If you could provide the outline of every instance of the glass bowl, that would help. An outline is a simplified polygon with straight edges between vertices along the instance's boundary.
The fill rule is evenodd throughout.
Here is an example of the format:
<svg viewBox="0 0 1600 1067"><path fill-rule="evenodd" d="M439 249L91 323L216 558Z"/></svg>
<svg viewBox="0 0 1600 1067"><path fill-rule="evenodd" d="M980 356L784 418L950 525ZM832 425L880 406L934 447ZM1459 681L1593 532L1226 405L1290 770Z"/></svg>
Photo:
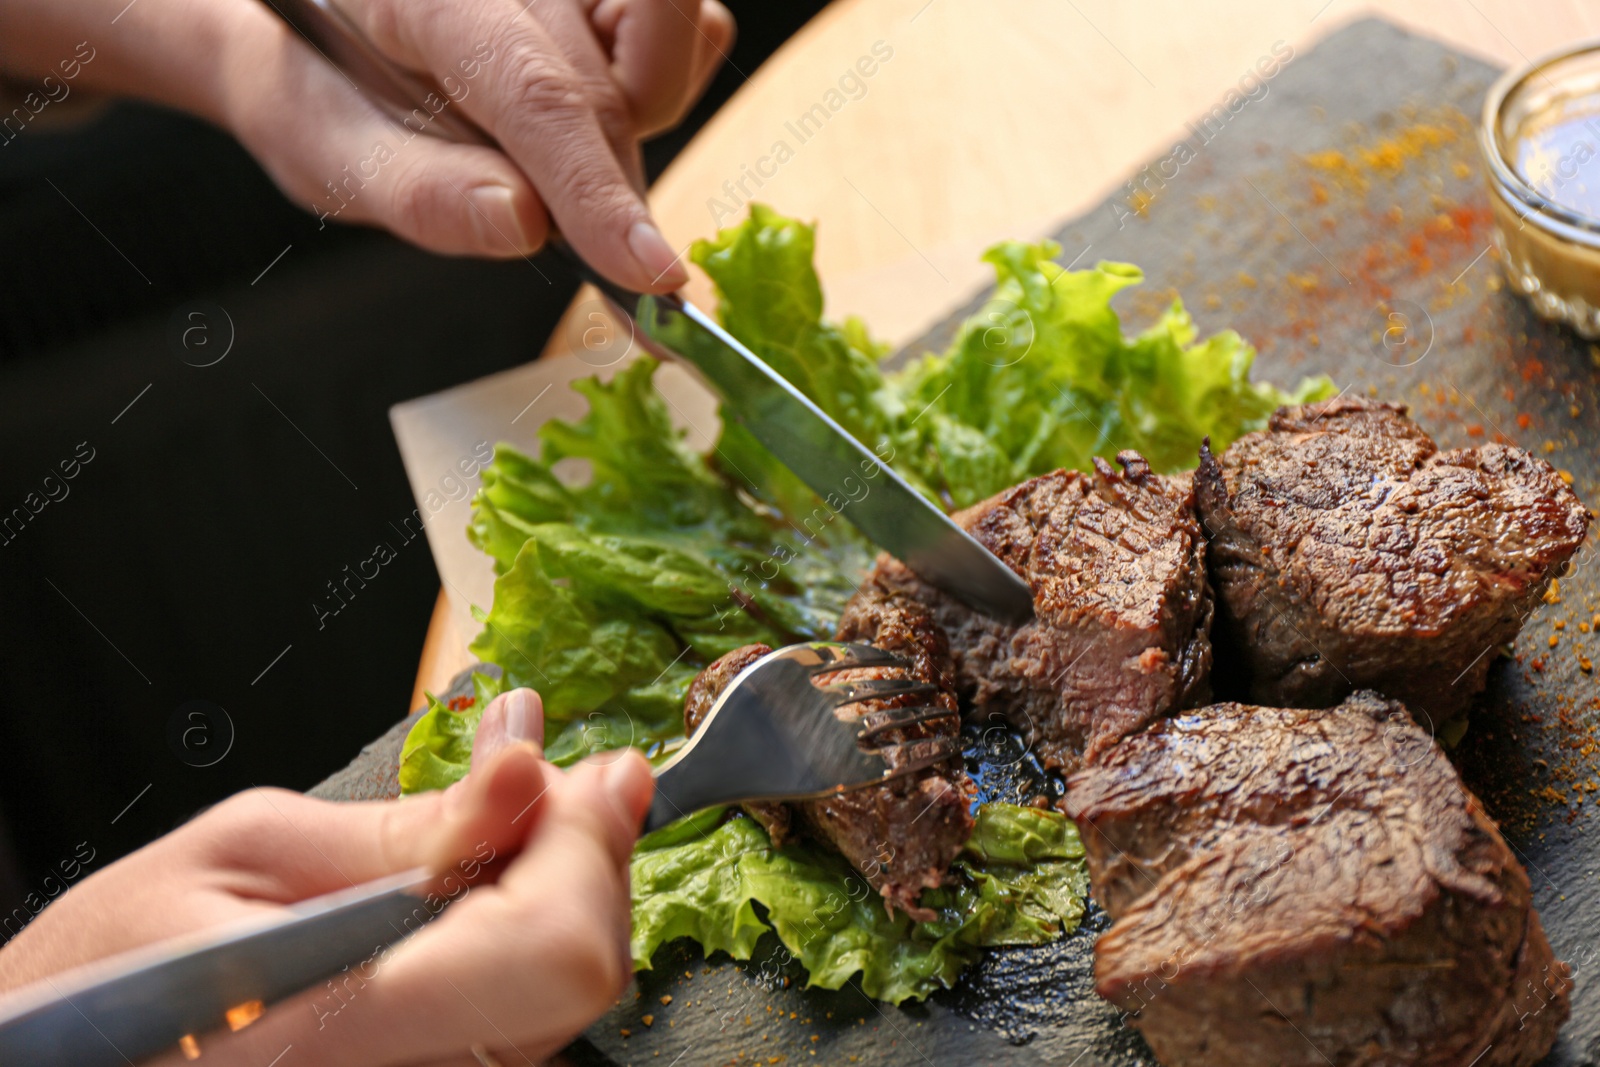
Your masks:
<svg viewBox="0 0 1600 1067"><path fill-rule="evenodd" d="M1485 101L1479 140L1487 174L1496 240L1509 281L1543 318L1564 322L1585 338L1600 339L1600 42L1586 42L1508 72L1491 87Z"/></svg>

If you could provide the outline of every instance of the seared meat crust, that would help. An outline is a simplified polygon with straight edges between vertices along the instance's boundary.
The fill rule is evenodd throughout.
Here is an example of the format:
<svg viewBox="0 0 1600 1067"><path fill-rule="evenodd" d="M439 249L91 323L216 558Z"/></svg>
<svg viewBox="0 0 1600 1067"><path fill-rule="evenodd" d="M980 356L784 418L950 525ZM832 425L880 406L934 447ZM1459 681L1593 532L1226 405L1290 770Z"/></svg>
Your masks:
<svg viewBox="0 0 1600 1067"><path fill-rule="evenodd" d="M979 614L921 580L900 561L881 555L873 575L884 587L929 604L952 649L959 693L984 714L1001 713L1023 732L1046 765L1069 771L1156 718L1209 698L1211 598L1205 573L1205 543L1194 509L1189 477L1156 475L1135 451L1119 454L1120 471L1096 457L1092 474L1064 470L1033 478L953 516L970 533L1026 579L1034 592L1036 619L1018 627Z"/></svg>
<svg viewBox="0 0 1600 1067"><path fill-rule="evenodd" d="M939 885L974 828L970 807L975 790L958 757L938 766L876 786L796 804L749 805L746 810L767 828L776 846L802 832L835 848L876 887L891 910L897 908L920 920L936 917L916 904L922 889ZM957 710L948 644L925 605L891 593L869 579L843 612L837 639L871 644L907 659L909 668L859 668L820 675L817 681L827 683L909 676L941 687L937 698L900 697L855 703L840 709L840 716L858 717L874 710L927 703ZM692 685L685 709L685 729L692 734L725 688L741 670L772 649L755 644L731 652L710 665ZM952 716L889 733L880 744L959 731L959 718Z"/></svg>
<svg viewBox="0 0 1600 1067"><path fill-rule="evenodd" d="M1116 923L1095 946L1099 994L1138 1016L1133 1021L1167 1067L1358 1064L1503 1067L1533 1063L1548 1051L1569 1011L1570 970L1554 958L1532 905L1529 878L1476 798L1466 790L1441 750L1401 705L1365 691L1332 709L1291 710L1222 703L1156 723L1069 779L1066 808L1083 830L1094 892Z"/></svg>
<svg viewBox="0 0 1600 1067"><path fill-rule="evenodd" d="M1498 444L1441 452L1401 405L1346 397L1277 411L1265 432L1245 435L1218 457L1205 448L1194 486L1210 545L1211 578L1219 603L1217 633L1217 687L1265 704L1311 707L1331 705L1358 688L1373 688L1402 701L1433 727L1466 711L1474 694L1482 689L1497 647L1511 640L1587 533L1590 515L1549 464L1517 448Z"/></svg>

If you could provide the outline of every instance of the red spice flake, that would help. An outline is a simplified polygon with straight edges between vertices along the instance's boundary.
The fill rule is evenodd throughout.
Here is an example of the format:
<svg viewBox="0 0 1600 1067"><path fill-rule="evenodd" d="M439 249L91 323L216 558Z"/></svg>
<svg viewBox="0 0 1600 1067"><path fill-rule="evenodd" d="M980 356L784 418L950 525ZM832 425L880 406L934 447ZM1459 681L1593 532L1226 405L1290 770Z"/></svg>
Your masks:
<svg viewBox="0 0 1600 1067"><path fill-rule="evenodd" d="M1466 428L1467 434L1472 437L1481 437L1484 433L1484 427L1480 424L1469 424Z"/></svg>
<svg viewBox="0 0 1600 1067"><path fill-rule="evenodd" d="M1545 368L1541 360L1534 358L1529 358L1518 370L1524 382L1532 382L1535 378L1544 376Z"/></svg>
<svg viewBox="0 0 1600 1067"><path fill-rule="evenodd" d="M473 707L476 702L476 696L458 696L451 699L446 706L449 710L456 712L463 712Z"/></svg>
<svg viewBox="0 0 1600 1067"><path fill-rule="evenodd" d="M1531 426L1531 416L1526 413L1520 413L1515 417L1519 428L1526 430Z"/></svg>

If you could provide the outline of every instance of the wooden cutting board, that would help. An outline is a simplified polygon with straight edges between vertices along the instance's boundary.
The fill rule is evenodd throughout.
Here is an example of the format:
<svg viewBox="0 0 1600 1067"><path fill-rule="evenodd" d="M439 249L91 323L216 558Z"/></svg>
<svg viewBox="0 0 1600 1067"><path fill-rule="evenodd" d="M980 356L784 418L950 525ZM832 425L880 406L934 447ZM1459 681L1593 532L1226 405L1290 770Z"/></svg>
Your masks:
<svg viewBox="0 0 1600 1067"><path fill-rule="evenodd" d="M1056 234L1065 264L1119 259L1144 267L1147 284L1118 299L1126 330L1138 331L1180 294L1205 333L1231 326L1258 346L1257 375L1285 385L1303 374L1328 373L1342 390L1404 401L1444 448L1502 439L1548 457L1591 505L1599 499L1600 349L1541 321L1501 283L1475 142L1481 100L1497 70L1376 19L1353 24L1234 93L1201 103L1194 123L1119 192ZM806 992L798 969L777 966L779 945L765 941L750 962L708 961L684 943L662 950L652 971L568 1053L579 1064L877 1063L1123 1065L1154 1063L1143 1043L1092 990L1092 945L1099 919L1054 946L991 952L950 991L899 1010L872 1002L857 989ZM1592 543L1492 676L1454 759L1527 865L1551 943L1577 970L1572 1015L1549 1065L1600 1063L1600 938L1599 866L1600 682L1584 665L1600 656L1600 593ZM342 800L393 796L395 763L408 719L314 792ZM907 352L942 349L964 318L982 305L982 293ZM1070 136L1070 119L1049 130L1061 106L1041 109L1041 136Z"/></svg>

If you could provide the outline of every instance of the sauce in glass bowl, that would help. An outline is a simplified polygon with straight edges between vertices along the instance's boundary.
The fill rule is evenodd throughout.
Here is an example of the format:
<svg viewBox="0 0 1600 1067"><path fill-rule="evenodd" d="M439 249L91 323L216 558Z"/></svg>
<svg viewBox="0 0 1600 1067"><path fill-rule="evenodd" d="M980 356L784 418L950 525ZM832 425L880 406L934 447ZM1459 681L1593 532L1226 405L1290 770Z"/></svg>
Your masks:
<svg viewBox="0 0 1600 1067"><path fill-rule="evenodd" d="M1513 288L1527 297L1538 314L1565 323L1587 339L1600 338L1600 40L1580 45L1508 73L1493 85L1485 101L1480 137L1502 262Z"/></svg>

